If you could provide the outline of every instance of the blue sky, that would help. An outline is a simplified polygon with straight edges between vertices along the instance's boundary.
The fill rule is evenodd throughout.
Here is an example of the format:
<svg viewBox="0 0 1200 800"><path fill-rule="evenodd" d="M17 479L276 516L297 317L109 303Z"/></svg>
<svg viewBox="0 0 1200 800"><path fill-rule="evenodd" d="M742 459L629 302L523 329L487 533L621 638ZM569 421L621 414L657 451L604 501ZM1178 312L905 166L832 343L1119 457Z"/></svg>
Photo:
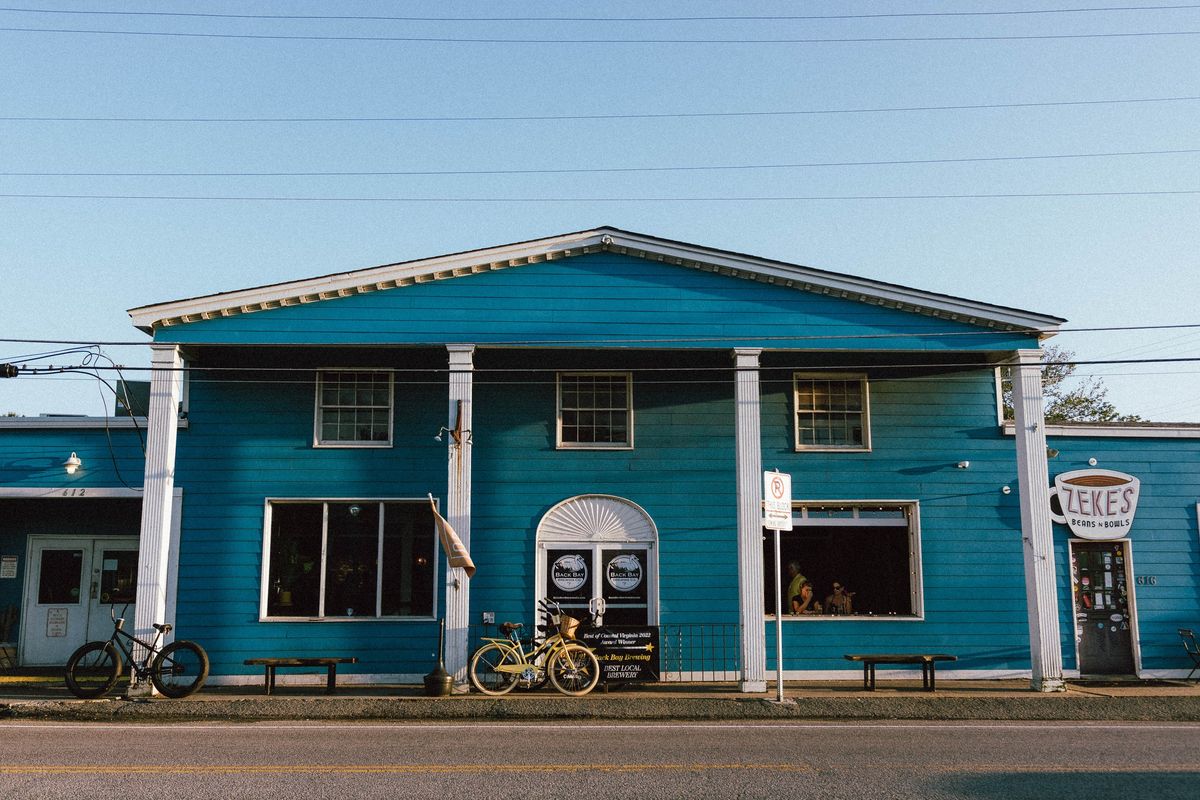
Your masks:
<svg viewBox="0 0 1200 800"><path fill-rule="evenodd" d="M1069 328L1195 324L1200 254L1200 151L1200 124L1200 8L1074 11L1159 4L1009 0L989 2L521 2L62 2L47 0L0 12L0 265L7 295L0 314L0 338L139 341L124 310L141 305L606 225L1067 317ZM1118 409L1158 421L1200 421L1200 363L1081 367L1103 378ZM1151 331L1071 332L1055 338L1083 360L1200 357L1200 327ZM0 382L0 413L101 412L101 394L89 378L66 376ZM104 352L131 367L149 363L145 348L113 345ZM0 361L56 348L48 344L0 342ZM444 19L279 19L281 15L436 17ZM52 10L262 16L247 17L47 13ZM473 173L412 175L249 175L263 173ZM335 121L198 121L248 118ZM589 17L587 21L549 21L533 17Z"/></svg>

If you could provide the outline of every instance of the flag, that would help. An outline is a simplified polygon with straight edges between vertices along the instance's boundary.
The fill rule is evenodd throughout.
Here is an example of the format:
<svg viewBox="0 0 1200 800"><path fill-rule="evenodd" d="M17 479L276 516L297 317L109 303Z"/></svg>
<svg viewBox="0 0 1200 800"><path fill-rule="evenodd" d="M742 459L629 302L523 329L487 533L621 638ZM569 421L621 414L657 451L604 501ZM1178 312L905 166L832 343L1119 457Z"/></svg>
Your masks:
<svg viewBox="0 0 1200 800"><path fill-rule="evenodd" d="M429 499L436 529L443 549L447 557L449 568L460 567L464 569L468 578L473 577L476 569L465 546L451 525L438 511L431 493Z"/></svg>

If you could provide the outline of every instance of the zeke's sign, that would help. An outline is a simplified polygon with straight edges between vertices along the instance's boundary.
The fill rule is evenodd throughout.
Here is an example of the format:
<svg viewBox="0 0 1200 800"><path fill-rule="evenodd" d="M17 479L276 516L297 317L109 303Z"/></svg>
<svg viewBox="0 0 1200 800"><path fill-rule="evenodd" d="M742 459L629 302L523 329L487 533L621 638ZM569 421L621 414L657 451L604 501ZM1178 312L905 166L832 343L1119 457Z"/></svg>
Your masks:
<svg viewBox="0 0 1200 800"><path fill-rule="evenodd" d="M1140 481L1135 477L1117 471L1098 469L1086 469L1062 473L1055 477L1055 485L1051 490L1051 518L1056 522L1067 525L1076 536L1091 540L1111 540L1125 537L1131 528L1139 497Z"/></svg>

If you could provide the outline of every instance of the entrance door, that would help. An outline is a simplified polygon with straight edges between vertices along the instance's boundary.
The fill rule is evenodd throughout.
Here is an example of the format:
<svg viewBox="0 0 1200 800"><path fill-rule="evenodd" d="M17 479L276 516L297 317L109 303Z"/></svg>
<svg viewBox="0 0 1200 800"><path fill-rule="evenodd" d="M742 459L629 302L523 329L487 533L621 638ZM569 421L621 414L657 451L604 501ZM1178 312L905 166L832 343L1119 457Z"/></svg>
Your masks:
<svg viewBox="0 0 1200 800"><path fill-rule="evenodd" d="M582 617L588 613L600 613L605 626L642 626L655 624L655 610L652 606L654 573L651 560L651 545L643 543L606 543L600 544L546 543L544 566L539 575L539 596L555 601L570 615Z"/></svg>
<svg viewBox="0 0 1200 800"><path fill-rule="evenodd" d="M48 538L30 539L29 565L23 609L21 663L29 666L62 665L78 646L89 640L107 639L112 630L111 608L132 620L136 588L138 539Z"/></svg>
<svg viewBox="0 0 1200 800"><path fill-rule="evenodd" d="M1135 673L1133 645L1133 622L1128 587L1128 541L1082 541L1070 541L1077 649L1080 673L1086 675L1129 675Z"/></svg>

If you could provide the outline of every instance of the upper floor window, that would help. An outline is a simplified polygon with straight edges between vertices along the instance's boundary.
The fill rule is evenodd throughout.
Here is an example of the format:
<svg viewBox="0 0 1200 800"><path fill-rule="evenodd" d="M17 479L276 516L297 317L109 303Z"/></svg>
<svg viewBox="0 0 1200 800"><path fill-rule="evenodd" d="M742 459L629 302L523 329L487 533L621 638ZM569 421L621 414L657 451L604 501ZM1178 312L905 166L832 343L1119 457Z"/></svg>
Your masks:
<svg viewBox="0 0 1200 800"><path fill-rule="evenodd" d="M632 378L630 373L558 373L558 447L563 448L608 449L633 448Z"/></svg>
<svg viewBox="0 0 1200 800"><path fill-rule="evenodd" d="M392 373L385 371L324 371L318 373L315 442L317 446L364 446L385 447L391 445L393 388Z"/></svg>
<svg viewBox="0 0 1200 800"><path fill-rule="evenodd" d="M794 403L796 419L796 450L848 450L865 451L870 449L870 437L868 407L868 386L866 377L862 375L803 374L798 372L794 377Z"/></svg>

